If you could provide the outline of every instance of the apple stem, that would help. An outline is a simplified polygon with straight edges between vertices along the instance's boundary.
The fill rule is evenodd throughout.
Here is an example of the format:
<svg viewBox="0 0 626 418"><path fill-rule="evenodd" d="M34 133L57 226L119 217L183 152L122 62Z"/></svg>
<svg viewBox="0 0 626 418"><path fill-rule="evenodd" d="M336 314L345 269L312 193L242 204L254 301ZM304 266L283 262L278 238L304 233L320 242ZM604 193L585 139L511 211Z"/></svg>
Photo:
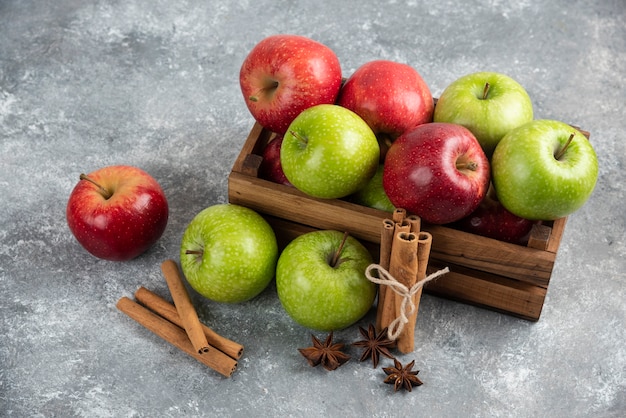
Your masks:
<svg viewBox="0 0 626 418"><path fill-rule="evenodd" d="M257 102L258 101L258 97L261 93L275 90L279 85L278 81L271 81L271 83L266 87L257 90L255 94L250 96L249 95L249 100L253 102Z"/></svg>
<svg viewBox="0 0 626 418"><path fill-rule="evenodd" d="M186 250L185 254L190 255L203 255L203 250Z"/></svg>
<svg viewBox="0 0 626 418"><path fill-rule="evenodd" d="M562 157L571 143L575 135L574 133L571 133L567 141L564 145L555 155L555 159L558 160Z"/></svg>
<svg viewBox="0 0 626 418"><path fill-rule="evenodd" d="M490 182L489 185L488 189L485 196L495 201L497 201L499 200L496 193L495 187L494 187L492 182Z"/></svg>
<svg viewBox="0 0 626 418"><path fill-rule="evenodd" d="M487 99L488 94L490 89L490 84L487 82L486 81L483 91L482 99L484 100Z"/></svg>
<svg viewBox="0 0 626 418"><path fill-rule="evenodd" d="M288 132L292 135L297 139L302 142L303 145L307 145L308 144L308 140L303 136L297 132L292 130L291 130Z"/></svg>
<svg viewBox="0 0 626 418"><path fill-rule="evenodd" d="M466 170L476 171L478 167L478 164L474 161L470 161L466 162L457 162L455 167L459 170L468 169Z"/></svg>
<svg viewBox="0 0 626 418"><path fill-rule="evenodd" d="M339 261L340 256L346 241L348 237L349 233L347 230L344 234L341 242L331 261L330 266L334 268L337 264Z"/></svg>
<svg viewBox="0 0 626 418"><path fill-rule="evenodd" d="M80 174L79 178L81 179L79 180L85 180L95 185L99 190L103 197L107 200L111 198L112 194L110 191L99 184L88 176L84 174Z"/></svg>

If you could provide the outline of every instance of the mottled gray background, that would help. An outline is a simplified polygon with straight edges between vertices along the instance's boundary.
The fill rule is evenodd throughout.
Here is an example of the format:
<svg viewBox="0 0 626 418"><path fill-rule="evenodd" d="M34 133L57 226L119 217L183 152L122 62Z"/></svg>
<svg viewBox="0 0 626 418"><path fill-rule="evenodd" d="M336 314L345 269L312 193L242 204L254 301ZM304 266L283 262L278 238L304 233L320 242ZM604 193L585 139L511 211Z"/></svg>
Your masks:
<svg viewBox="0 0 626 418"><path fill-rule="evenodd" d="M0 415L13 417L298 416L491 416L618 417L626 411L625 224L626 3L622 0L422 1L252 1L76 0L34 1L2 0L0 12ZM382 384L383 372L355 359L333 373L309 368L295 349L309 345L309 331L294 324L282 310L273 286L248 304L221 305L194 297L201 319L221 333L247 346L238 371L227 380L145 331L115 308L116 300L143 285L163 295L168 295L159 267L161 260L176 257L184 228L199 210L227 199L227 174L253 122L239 93L238 68L249 50L263 37L280 32L305 34L335 49L346 75L368 60L381 58L405 62L417 68L437 96L454 79L472 71L493 70L508 73L523 84L534 101L536 116L572 122L590 131L600 160L600 178L591 200L568 221L541 319L536 323L426 295L422 298L414 353L400 357L404 363L414 359L425 384L410 393L393 393L391 386ZM136 165L148 171L162 184L170 203L171 217L163 238L147 253L131 262L115 263L94 259L79 246L66 227L65 204L79 174L117 163ZM359 338L356 326L336 334L337 340L350 342Z"/></svg>

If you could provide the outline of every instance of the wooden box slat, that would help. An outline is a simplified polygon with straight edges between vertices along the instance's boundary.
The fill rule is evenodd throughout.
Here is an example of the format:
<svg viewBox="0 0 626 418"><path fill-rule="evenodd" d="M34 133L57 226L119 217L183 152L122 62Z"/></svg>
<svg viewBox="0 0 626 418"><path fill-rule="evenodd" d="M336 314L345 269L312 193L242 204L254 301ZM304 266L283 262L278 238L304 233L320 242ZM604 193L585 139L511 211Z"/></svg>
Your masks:
<svg viewBox="0 0 626 418"><path fill-rule="evenodd" d="M451 269L449 273L427 284L424 289L426 293L483 307L502 312L533 321L539 320L547 291L546 287L538 286L501 276L493 275L455 265L446 265ZM445 266L435 261L429 264L429 271L436 270Z"/></svg>

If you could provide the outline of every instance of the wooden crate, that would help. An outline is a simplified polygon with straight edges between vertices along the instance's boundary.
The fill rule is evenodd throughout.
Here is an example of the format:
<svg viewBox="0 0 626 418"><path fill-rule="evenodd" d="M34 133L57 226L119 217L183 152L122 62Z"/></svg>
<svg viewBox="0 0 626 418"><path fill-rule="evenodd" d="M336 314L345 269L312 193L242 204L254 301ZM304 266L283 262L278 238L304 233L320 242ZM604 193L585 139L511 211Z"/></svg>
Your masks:
<svg viewBox="0 0 626 418"><path fill-rule="evenodd" d="M511 244L438 225L423 224L422 229L431 233L433 238L429 267L430 271L448 266L451 272L428 284L424 289L427 293L491 309L534 321L539 319L547 291L557 252L564 230L566 218L534 226L528 246ZM348 232L365 244L377 261L382 220L390 217L390 213L335 199L330 200L313 198L291 187L275 183L258 177L262 150L272 138L272 133L255 123L234 165L228 179L228 196L230 202L248 207L264 215L274 228L280 241L283 245L300 234L317 229L333 229Z"/></svg>

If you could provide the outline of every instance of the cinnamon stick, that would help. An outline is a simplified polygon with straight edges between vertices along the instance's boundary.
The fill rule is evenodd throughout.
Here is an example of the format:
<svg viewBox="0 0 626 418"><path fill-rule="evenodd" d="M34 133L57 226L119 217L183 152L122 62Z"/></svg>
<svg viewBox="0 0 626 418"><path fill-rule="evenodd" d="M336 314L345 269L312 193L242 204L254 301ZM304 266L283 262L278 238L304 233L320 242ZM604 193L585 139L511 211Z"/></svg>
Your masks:
<svg viewBox="0 0 626 418"><path fill-rule="evenodd" d="M418 272L417 279L418 281L423 280L426 276L427 268L432 245L432 241L433 237L429 232L423 231L418 234Z"/></svg>
<svg viewBox="0 0 626 418"><path fill-rule="evenodd" d="M417 237L409 232L399 232L394 235L391 251L391 256L389 268L389 273L399 282L406 285L414 280L409 276L417 274ZM388 327L398 316L399 312L398 308L403 298L391 289L387 289L385 299L383 305L378 309L381 309L381 329Z"/></svg>
<svg viewBox="0 0 626 418"><path fill-rule="evenodd" d="M386 270L391 272L391 256L394 244L397 234L410 232L411 228L411 222L406 218L407 213L405 209L401 208L396 208L392 214L392 219L385 219L382 226L380 252L380 265ZM378 303L376 321L376 328L378 332L387 327L395 319L394 315L395 311L395 293L384 285L379 287Z"/></svg>
<svg viewBox="0 0 626 418"><path fill-rule="evenodd" d="M418 259L417 255L418 247L418 238L416 234L409 232L396 233L392 249L392 256L389 273L398 281L409 289L416 283L418 270ZM397 339L397 349L403 353L408 353L414 351L414 333L415 321L410 320L415 316L412 314L408 316L409 322L405 324ZM391 321L400 316L403 297L393 291L394 303L394 313Z"/></svg>
<svg viewBox="0 0 626 418"><path fill-rule="evenodd" d="M135 299L144 306L157 314L182 328L183 328L182 322L175 307L164 299L144 287L140 287L135 293ZM203 324L201 324L202 329L211 348L218 350L235 359L239 359L242 356L244 348L242 345L220 335L210 328Z"/></svg>
<svg viewBox="0 0 626 418"><path fill-rule="evenodd" d="M209 344L204 333L196 312L180 275L178 267L174 260L166 260L160 265L165 278L181 321L186 332L195 350L199 353L205 353L209 351Z"/></svg>
<svg viewBox="0 0 626 418"><path fill-rule="evenodd" d="M407 233L411 232L411 225L410 221L406 218L404 218L401 222L397 222L395 225L395 229L394 233L397 235L399 233Z"/></svg>
<svg viewBox="0 0 626 418"><path fill-rule="evenodd" d="M410 226L410 232L417 234L420 232L421 228L421 219L419 216L415 215L410 215L406 217L406 218Z"/></svg>
<svg viewBox="0 0 626 418"><path fill-rule="evenodd" d="M385 270L389 270L389 266L391 254L391 250L395 227L395 222L391 219L385 219L383 222L381 231L380 254L380 258L379 263ZM378 293L378 301L376 321L376 328L379 333L384 328L382 325L382 317L383 307L385 304L385 300L387 293L387 286L379 286Z"/></svg>
<svg viewBox="0 0 626 418"><path fill-rule="evenodd" d="M432 236L430 233L422 231L417 236L417 263L416 280L408 287L412 287L417 282L423 280L426 276L427 267L432 243ZM413 302L415 309L412 315L408 316L409 321L402 330L407 332L404 342L407 344L403 344L400 340L403 336L403 334L399 337L398 348L401 352L406 353L414 351L414 332L416 324L422 292L422 287L413 295Z"/></svg>
<svg viewBox="0 0 626 418"><path fill-rule="evenodd" d="M380 260L379 264L388 271L390 259L392 243L395 229L395 222L390 219L384 219L381 232L380 255Z"/></svg>
<svg viewBox="0 0 626 418"><path fill-rule="evenodd" d="M405 209L401 208L396 208L392 214L392 220L396 223L401 223L404 219L405 218L407 213Z"/></svg>
<svg viewBox="0 0 626 418"><path fill-rule="evenodd" d="M226 377L230 377L237 368L237 361L219 350L211 350L204 354L200 354L191 343L185 331L181 328L126 297L122 297L118 302L116 306L121 311L153 333L186 353L202 363Z"/></svg>

